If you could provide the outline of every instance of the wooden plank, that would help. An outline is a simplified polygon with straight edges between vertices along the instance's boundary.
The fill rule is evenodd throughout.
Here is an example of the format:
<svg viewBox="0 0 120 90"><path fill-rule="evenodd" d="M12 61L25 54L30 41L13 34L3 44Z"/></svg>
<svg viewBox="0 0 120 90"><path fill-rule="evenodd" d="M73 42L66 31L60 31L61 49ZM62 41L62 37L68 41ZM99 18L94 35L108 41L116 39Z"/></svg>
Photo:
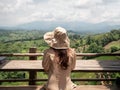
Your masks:
<svg viewBox="0 0 120 90"><path fill-rule="evenodd" d="M120 53L76 53L77 56L120 56Z"/></svg>
<svg viewBox="0 0 120 90"><path fill-rule="evenodd" d="M76 53L76 56L120 56L120 53ZM0 56L43 56L43 53L0 53Z"/></svg>
<svg viewBox="0 0 120 90"><path fill-rule="evenodd" d="M120 90L120 88L119 88L115 86L110 86L96 85L81 85L77 86L78 87L74 90ZM33 86L29 85L31 86L0 86L0 90L41 90L42 86Z"/></svg>
<svg viewBox="0 0 120 90"><path fill-rule="evenodd" d="M77 79L72 79L72 81L116 81L116 79L114 78L108 79L110 78L104 78L106 79L102 78L93 78L95 79L91 78L87 79L89 78L79 78ZM46 81L49 79L32 79L34 80L28 79L3 79L1 80L0 81L1 82L22 82L35 81L43 81L41 82Z"/></svg>
<svg viewBox="0 0 120 90"><path fill-rule="evenodd" d="M23 56L21 57L26 56L43 56L43 53L1 53L0 56Z"/></svg>
<svg viewBox="0 0 120 90"><path fill-rule="evenodd" d="M87 72L107 72L105 71L114 72L120 72L120 60L105 60L107 61L99 60L101 61L97 60L77 60L76 62L76 66L74 70L72 71L78 72L76 71ZM7 61L2 64L0 64L0 71L44 71L42 67L42 60L30 60L32 61L24 60L9 60Z"/></svg>
<svg viewBox="0 0 120 90"><path fill-rule="evenodd" d="M0 90L40 90L42 86L35 86L29 85L31 86L0 86Z"/></svg>
<svg viewBox="0 0 120 90"><path fill-rule="evenodd" d="M77 60L76 64L75 71L95 71L93 72L101 71L105 71L106 72L107 71L112 72L113 71L117 72L118 71L119 73L120 69L120 60Z"/></svg>
<svg viewBox="0 0 120 90"><path fill-rule="evenodd" d="M11 70L15 71L13 70L18 71L26 71L31 70L29 71L34 70L41 70L39 71L43 70L42 66L41 65L41 61L39 60L30 60L32 61L24 60L7 60L5 63L0 65L0 71L10 71L8 70L12 71Z"/></svg>

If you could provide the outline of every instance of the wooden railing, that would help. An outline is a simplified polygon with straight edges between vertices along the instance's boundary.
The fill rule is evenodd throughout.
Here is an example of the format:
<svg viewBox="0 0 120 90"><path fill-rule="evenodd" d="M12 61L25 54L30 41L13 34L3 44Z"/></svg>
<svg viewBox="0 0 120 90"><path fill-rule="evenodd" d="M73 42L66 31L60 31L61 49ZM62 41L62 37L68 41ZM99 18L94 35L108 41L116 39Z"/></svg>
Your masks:
<svg viewBox="0 0 120 90"><path fill-rule="evenodd" d="M5 60L5 62L1 63L0 66L0 71L29 71L29 79L9 79L0 80L0 82L14 82L16 81L21 82L25 81L23 82L29 81L29 85L35 85L36 83L36 81L45 81L48 79L37 79L37 75L36 73L37 71L44 72L44 71L40 64L41 64L41 60L37 60L38 55L39 56L43 56L43 53L37 53L37 49L35 48L30 48L29 51L29 53L1 53L0 56L3 56L10 57L14 56L19 57L17 56L23 57L28 56L30 61L32 62L30 62L27 60L8 60L10 61ZM104 61L92 60L86 60L88 61L82 60L77 60L77 64L75 70L72 71L75 72L120 72L120 59L118 62L118 60L107 62L109 61ZM120 56L120 53L102 53L104 54L98 53L76 53L76 56L104 56ZM85 78L87 79L71 79L74 81L114 81L117 79L113 78L102 78L98 79L100 78L89 79ZM25 66L25 63L28 63L28 67L26 67L15 66L11 67L10 65L17 64L19 63L19 64L23 64L23 66ZM34 68L30 67L29 65L33 64L31 65L35 64ZM91 68L91 64L92 62L93 66ZM82 65L85 64L86 66ZM95 63L95 67L94 65ZM105 65L104 63L105 62ZM114 63L115 62L117 63ZM83 64L80 64L81 63Z"/></svg>

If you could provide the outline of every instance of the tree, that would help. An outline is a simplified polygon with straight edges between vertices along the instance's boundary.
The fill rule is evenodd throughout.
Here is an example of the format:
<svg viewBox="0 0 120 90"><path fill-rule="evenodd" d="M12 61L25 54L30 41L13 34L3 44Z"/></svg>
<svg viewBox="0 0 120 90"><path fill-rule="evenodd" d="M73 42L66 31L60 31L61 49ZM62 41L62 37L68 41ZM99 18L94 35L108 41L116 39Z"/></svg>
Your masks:
<svg viewBox="0 0 120 90"><path fill-rule="evenodd" d="M87 36L86 40L86 44L89 45L95 41L93 37L92 39L92 36L88 35L90 36Z"/></svg>
<svg viewBox="0 0 120 90"><path fill-rule="evenodd" d="M119 50L120 49L114 46L112 47L111 48L111 52L114 52Z"/></svg>
<svg viewBox="0 0 120 90"><path fill-rule="evenodd" d="M92 53L103 53L104 51L103 47L98 45L94 42L95 43L91 43L88 48L87 51L87 52Z"/></svg>

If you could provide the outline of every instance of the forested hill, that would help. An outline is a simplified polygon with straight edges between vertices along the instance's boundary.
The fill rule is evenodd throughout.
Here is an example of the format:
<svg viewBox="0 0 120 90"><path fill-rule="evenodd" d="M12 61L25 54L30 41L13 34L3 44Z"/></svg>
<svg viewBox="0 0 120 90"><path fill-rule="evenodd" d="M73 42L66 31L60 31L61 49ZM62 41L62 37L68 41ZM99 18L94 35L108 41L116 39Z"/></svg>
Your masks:
<svg viewBox="0 0 120 90"><path fill-rule="evenodd" d="M91 35L83 33L77 33L73 31L68 31L68 34L71 41L71 47L75 48L77 52L88 52L97 53L112 52L111 48L115 50L112 51L118 51L120 50L119 42L120 44L120 29L116 30L111 30L110 32L98 34L91 34ZM43 36L46 31L34 30L2 30L1 28L0 33L0 53L11 52L9 53L16 52L27 52L27 50L31 47L37 47L39 51L40 52L44 52L42 51L49 47L47 45L44 41L43 38ZM112 47L106 49L110 49L107 51L103 49L105 49L104 47L115 40L117 44L116 45L112 45Z"/></svg>
<svg viewBox="0 0 120 90"><path fill-rule="evenodd" d="M96 53L106 53L104 52L108 53L106 52L110 53L114 51L119 51L120 49L120 29L118 30L112 30L109 32L100 34L88 35L82 36L78 34L75 34L70 36L71 42L71 46L75 48L77 48L75 49L79 52L83 52ZM117 43L113 43L115 44L110 46L112 47L107 48L107 51L106 49L105 51L106 48L103 48L107 45L112 42L114 42L113 41Z"/></svg>
<svg viewBox="0 0 120 90"><path fill-rule="evenodd" d="M45 32L44 31L36 30L4 30L0 29L0 42L8 42L21 41L26 41L33 40L42 39L43 35Z"/></svg>
<svg viewBox="0 0 120 90"><path fill-rule="evenodd" d="M68 31L68 33L70 40L71 44L70 44L72 48L75 48L76 52L81 53L117 53L115 52L120 53L120 29L118 30L111 30L110 32L99 34L90 34L77 33L73 31ZM33 47L37 47L37 52L43 53L42 52L49 47L44 41L43 38L43 36L46 31L34 30L0 30L0 53L24 53L29 52L29 48ZM0 72L0 79L28 79L29 77L28 72ZM81 59L81 58L85 59L89 59L106 60L120 60L120 57L118 56L101 56L99 57L77 57L77 59ZM73 73L71 77L74 78L75 78L78 76L82 78L91 77L96 77L96 74L92 73L83 73L79 72L81 73ZM1 83L0 81L0 85L26 85L29 83L27 82L8 82ZM7 57L8 60L28 60L28 57ZM44 74L40 72L41 73L37 73L38 77L41 78L48 78ZM85 82L84 84L93 84L91 85L98 84L98 82L93 82L88 81L90 82ZM112 76L114 78L118 77L118 73L113 73ZM38 60L42 60L42 57L38 57ZM79 84L83 84L84 83L83 82L79 82ZM105 75L106 77L106 74ZM41 85L41 82L40 83Z"/></svg>

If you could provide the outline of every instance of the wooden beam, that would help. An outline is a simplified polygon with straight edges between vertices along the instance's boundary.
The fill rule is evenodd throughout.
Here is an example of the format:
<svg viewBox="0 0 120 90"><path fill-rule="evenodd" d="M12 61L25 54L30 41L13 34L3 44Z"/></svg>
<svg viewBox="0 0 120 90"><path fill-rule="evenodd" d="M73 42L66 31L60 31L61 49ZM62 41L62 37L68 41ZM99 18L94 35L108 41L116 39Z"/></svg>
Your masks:
<svg viewBox="0 0 120 90"><path fill-rule="evenodd" d="M104 60L106 61L102 60L77 60L76 62L76 66L74 70L72 71L75 72L120 72L120 60ZM2 64L0 64L0 71L44 71L44 70L41 63L42 63L42 60L10 60L6 61Z"/></svg>
<svg viewBox="0 0 120 90"><path fill-rule="evenodd" d="M108 86L100 85L78 85L75 90L120 90L120 88L117 87L112 85L106 85ZM44 86L36 85L30 85L28 86L0 86L0 90L43 90L41 88Z"/></svg>
<svg viewBox="0 0 120 90"><path fill-rule="evenodd" d="M29 71L29 79L32 81L29 81L29 85L35 85L37 83L32 79L36 79L37 77L37 72L35 71ZM37 48L30 48L29 51L29 53L36 53L37 52ZM37 56L29 56L29 60L37 60Z"/></svg>
<svg viewBox="0 0 120 90"><path fill-rule="evenodd" d="M120 56L120 53L76 53L77 56Z"/></svg>
<svg viewBox="0 0 120 90"><path fill-rule="evenodd" d="M107 78L98 78L100 79L96 78L83 78L75 79L75 78L71 80L73 81L115 81L117 79L113 78L109 78L111 79ZM33 80L29 79L1 79L0 82L22 82L35 81L43 81L41 82L46 81L49 79L31 79Z"/></svg>
<svg viewBox="0 0 120 90"><path fill-rule="evenodd" d="M120 53L76 53L76 56L120 56ZM0 53L0 56L43 56L43 53Z"/></svg>

